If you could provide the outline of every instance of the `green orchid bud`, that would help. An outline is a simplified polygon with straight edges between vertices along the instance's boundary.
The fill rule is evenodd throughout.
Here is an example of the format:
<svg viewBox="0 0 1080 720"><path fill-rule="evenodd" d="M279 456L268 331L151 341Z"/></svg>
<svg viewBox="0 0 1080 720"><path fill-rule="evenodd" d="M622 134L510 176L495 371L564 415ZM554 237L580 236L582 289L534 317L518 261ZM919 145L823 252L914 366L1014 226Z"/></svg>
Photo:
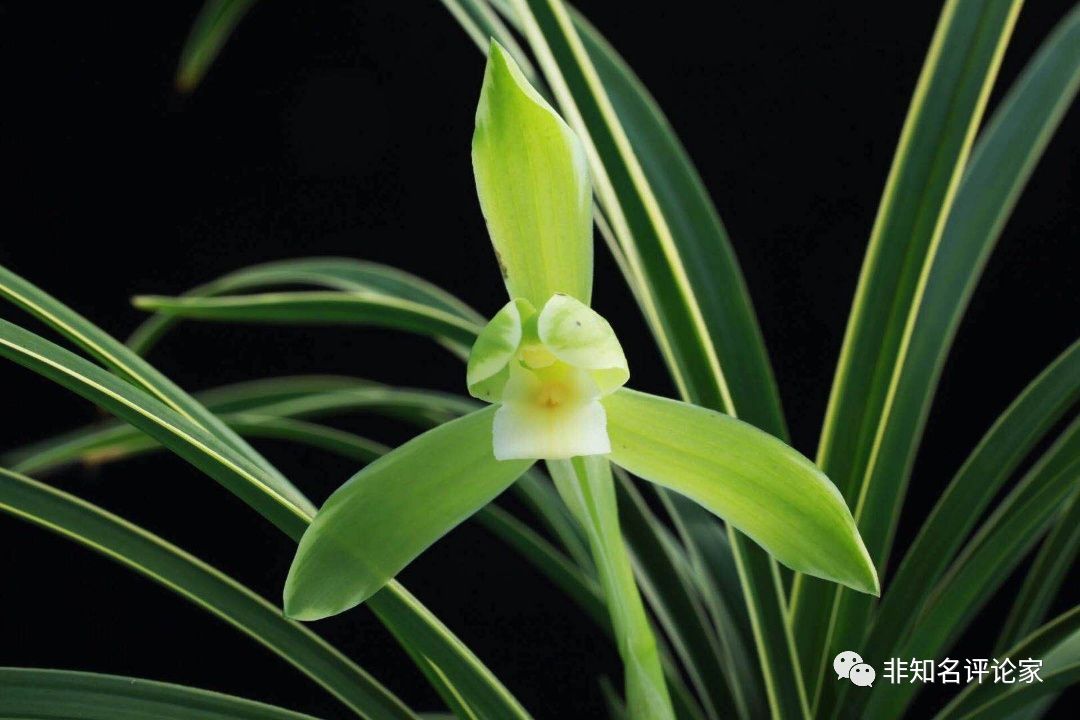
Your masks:
<svg viewBox="0 0 1080 720"><path fill-rule="evenodd" d="M611 450L606 427L606 414L600 399L624 385L630 376L623 350L607 320L578 300L562 293L553 294L538 313L527 300L515 299L502 308L479 334L468 361L467 382L471 396L500 405L493 422L493 452L496 459L563 459L579 456L608 454Z"/></svg>

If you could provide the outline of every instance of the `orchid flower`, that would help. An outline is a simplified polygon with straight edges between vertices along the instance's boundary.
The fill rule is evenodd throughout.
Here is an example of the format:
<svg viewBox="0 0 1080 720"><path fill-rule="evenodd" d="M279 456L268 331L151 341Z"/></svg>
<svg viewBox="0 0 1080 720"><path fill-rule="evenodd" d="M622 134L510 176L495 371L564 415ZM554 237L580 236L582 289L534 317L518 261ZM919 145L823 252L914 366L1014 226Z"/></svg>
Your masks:
<svg viewBox="0 0 1080 720"><path fill-rule="evenodd" d="M468 362L466 382L470 395L491 405L425 432L364 468L329 497L303 536L285 586L285 609L291 617L308 620L337 614L368 599L430 545L504 491L536 461L602 456L637 476L687 496L750 537L793 570L841 583L865 593L879 594L877 575L842 496L814 464L779 440L726 414L624 388L630 376L626 355L609 323L590 307L593 275L592 194L583 144L549 104L529 84L510 56L496 43L491 45L473 136L473 162L478 196L510 300L478 334Z"/></svg>

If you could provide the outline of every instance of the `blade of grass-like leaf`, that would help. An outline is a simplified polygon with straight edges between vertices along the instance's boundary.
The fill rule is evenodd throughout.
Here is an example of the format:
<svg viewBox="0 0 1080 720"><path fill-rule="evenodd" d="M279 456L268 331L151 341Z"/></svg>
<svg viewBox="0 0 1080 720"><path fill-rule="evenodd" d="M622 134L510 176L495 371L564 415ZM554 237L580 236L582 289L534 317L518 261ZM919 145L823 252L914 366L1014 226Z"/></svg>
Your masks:
<svg viewBox="0 0 1080 720"><path fill-rule="evenodd" d="M895 519L893 511L902 497L925 410L917 403L897 406L895 376L913 361L912 385L923 399L928 380L949 331L932 330L925 359L910 359L914 318L926 301L926 283L986 101L1019 9L1020 0L948 0L944 7L907 116L874 225L850 315L821 434L817 462L854 507L857 522L879 571L884 569ZM817 708L830 710L838 685L823 682L833 647L859 640L852 635L862 628L871 604L824 583L797 577L792 590L792 611L803 672ZM959 298L945 292L943 307L927 308L940 313L946 327L954 320L949 305L959 305ZM848 610L835 609L841 600L859 605ZM964 296L964 282L950 279Z"/></svg>
<svg viewBox="0 0 1080 720"><path fill-rule="evenodd" d="M279 609L220 572L144 530L77 498L0 468L0 510L73 540L148 577L232 625L286 660L362 717L407 719L416 717L395 697L373 678L304 626L284 618Z"/></svg>
<svg viewBox="0 0 1080 720"><path fill-rule="evenodd" d="M208 409L217 414L253 410L274 402L282 402L317 394L329 394L345 391L386 387L380 383L362 378L330 375L300 375L275 377L239 382L217 387L195 393L195 397Z"/></svg>
<svg viewBox="0 0 1080 720"><path fill-rule="evenodd" d="M115 720L160 720L164 718L187 720L316 720L312 716L257 702L205 690L135 678L70 671L23 668L0 668L0 718L15 720Z"/></svg>
<svg viewBox="0 0 1080 720"><path fill-rule="evenodd" d="M1003 484L1035 446L1056 424L1080 397L1080 342L1076 342L1032 381L992 426L943 492L903 559L874 617L872 628L861 647L871 649L889 648L909 632L927 599L926 589L937 583L968 535Z"/></svg>
<svg viewBox="0 0 1080 720"><path fill-rule="evenodd" d="M934 658L947 649L963 631L974 615L990 598L1032 547L1063 503L1080 488L1080 419L1077 419L999 506L967 545L950 570L931 592L929 601L911 631L892 648L869 648L869 654L882 653L881 657ZM912 684L882 684L867 698L865 716L883 720L899 717L919 688Z"/></svg>
<svg viewBox="0 0 1080 720"><path fill-rule="evenodd" d="M219 53L235 27L254 3L254 0L208 0L201 9L190 31L181 52L181 57L176 77L177 88L182 92L189 93L195 89Z"/></svg>
<svg viewBox="0 0 1080 720"><path fill-rule="evenodd" d="M312 515L259 479L256 468L245 458L206 431L136 388L83 359L20 328L0 319L0 354L87 398L139 428L216 480L294 539L300 538ZM398 583L392 582L367 603L377 616L410 651L425 656L469 702L471 708L486 718L521 718L529 717L512 696L479 660L432 614Z"/></svg>
<svg viewBox="0 0 1080 720"><path fill-rule="evenodd" d="M302 532L308 511L265 481L256 466L232 447L153 397L86 360L6 321L0 320L0 355L28 368L82 396L140 429L213 478L280 527L298 535Z"/></svg>
<svg viewBox="0 0 1080 720"><path fill-rule="evenodd" d="M223 443L237 451L254 466L261 482L270 486L297 506L306 510L313 510L311 503L267 461L198 402L128 348L80 315L24 279L0 266L0 296L20 307L75 343L121 376L129 380L178 413L205 429Z"/></svg>
<svg viewBox="0 0 1080 720"><path fill-rule="evenodd" d="M1046 615L1055 597L1062 586L1069 571L1073 567L1080 549L1080 495L1073 497L1061 513L1053 528L1041 546L1018 594L997 642L995 652L1001 653L1038 625Z"/></svg>
<svg viewBox="0 0 1080 720"><path fill-rule="evenodd" d="M631 561L621 534L615 489L609 463L605 457L593 456L568 460L550 460L547 465L559 491L569 506L582 518L607 604L616 641L624 665L626 706L630 717L639 720L674 718L674 712L665 680L659 650L635 582Z"/></svg>
<svg viewBox="0 0 1080 720"><path fill-rule="evenodd" d="M694 165L659 106L620 55L582 15L570 9L574 25L617 116L665 223L669 226L672 245L680 260L729 387L733 406L742 419L780 437L787 436L779 395L748 291L727 232Z"/></svg>
<svg viewBox="0 0 1080 720"><path fill-rule="evenodd" d="M729 412L737 411L697 295L708 290L693 287L687 276L686 264L672 238L671 229L588 54L563 5L552 0L531 0L513 3L514 10L568 121L587 145L595 191L626 257L636 295L682 395L693 402ZM772 560L732 530L730 536L732 551L739 555L740 578L753 618L759 656L771 708L776 715L795 718L807 714L807 701L794 664L784 602L778 587L779 575ZM753 418L768 430L782 435L783 428L769 427L767 418ZM743 286L736 282L724 291L736 292ZM743 340L752 344L759 338L750 336Z"/></svg>
<svg viewBox="0 0 1080 720"><path fill-rule="evenodd" d="M513 488L525 506L541 520L573 560L575 565L590 577L595 577L595 567L590 556L583 530L580 525L558 495L550 480L534 469L527 473L514 484Z"/></svg>
<svg viewBox="0 0 1080 720"><path fill-rule="evenodd" d="M205 391L196 395L209 409L220 413L226 423L249 437L265 437L306 442L363 462L372 460L383 449L377 443L323 426L297 422L296 417L319 417L357 409L378 411L407 419L422 427L431 426L433 414L441 422L476 409L478 405L470 400L438 392L393 388L362 379L325 376L298 376L246 382ZM104 426L94 426L8 453L3 461L22 473L46 472L73 462L93 464L119 460L160 447L152 439L128 425L112 424ZM585 572L591 572L592 564L580 532L548 481L531 470L513 486L525 504L553 531Z"/></svg>
<svg viewBox="0 0 1080 720"><path fill-rule="evenodd" d="M430 391L393 388L360 380L332 378L321 380L314 378L284 379L282 384L269 380L224 387L198 394L208 409L221 413L222 420L228 424L231 417L243 412L276 417L320 417L358 410L371 410L402 419L423 427L455 417L478 407L473 401L447 394ZM139 430L128 425L98 424L7 453L3 461L23 472L44 472L77 461L93 464L144 451L152 442ZM301 390L305 386L313 391L305 395Z"/></svg>
<svg viewBox="0 0 1080 720"><path fill-rule="evenodd" d="M762 680L753 661L753 630L741 589L736 561L730 549L727 532L709 512L687 500L678 518L681 535L693 538L692 550L686 553L689 566L686 571L700 585L699 593L711 617L712 622L725 649L725 662L731 665L739 678L738 682L753 704L751 714L763 712L764 694L760 689ZM672 501L683 498L672 493L658 493L666 508Z"/></svg>
<svg viewBox="0 0 1080 720"><path fill-rule="evenodd" d="M205 298L141 296L132 299L136 307L172 316L200 320L282 323L349 324L371 325L414 332L448 340L467 348L474 341L479 328L472 322L450 313L422 304L379 293L356 292L303 291L299 292L282 292Z"/></svg>
<svg viewBox="0 0 1080 720"><path fill-rule="evenodd" d="M680 573L694 582L696 593L708 614L721 646L722 654L721 661L733 684L737 684L750 717L764 716L767 712L760 667L754 662L753 633L735 558L731 551L727 531L710 512L685 497L656 487L661 502L676 526L680 538L690 538L690 544L681 543L669 533L660 533L660 539L675 561ZM672 508L678 502L677 513L672 513ZM677 548L680 552L672 553L672 548ZM721 566L724 571L714 573Z"/></svg>
<svg viewBox="0 0 1080 720"><path fill-rule="evenodd" d="M722 717L731 708L736 708L740 717L751 717L745 703L733 659L724 653L712 626L686 562L680 562L675 553L674 541L666 544L664 536L667 531L649 508L626 473L615 467L618 480L616 488L619 501L620 526L630 550L638 583L656 618L670 640L710 718Z"/></svg>
<svg viewBox="0 0 1080 720"><path fill-rule="evenodd" d="M964 716L964 720L1021 720L1024 711L1044 699L1053 696L1072 685L1080 682L1080 660L1060 669L1045 674L1043 681L1038 683L1007 686L1011 689L1001 696L976 709Z"/></svg>
<svg viewBox="0 0 1080 720"><path fill-rule="evenodd" d="M372 292L391 296L454 314L481 327L486 319L453 295L414 275L386 265L346 258L326 257L311 257L265 263L241 269L189 290L183 297L209 297L258 289L262 290L300 285L347 292ZM128 340L128 344L137 354L144 355L160 340L176 321L175 317L159 314L149 318L138 327Z"/></svg>
<svg viewBox="0 0 1080 720"><path fill-rule="evenodd" d="M439 0L466 32L481 52L487 53L492 39L496 41L509 52L532 86L538 87L539 78L531 62L519 45L515 37L506 27L498 15L485 0Z"/></svg>
<svg viewBox="0 0 1080 720"><path fill-rule="evenodd" d="M1080 85L1080 7L1072 12L1046 41L1015 84L977 142L921 288L921 298L911 309L903 350L890 383L889 397L868 471L866 488L858 507L867 521L885 531L883 552L888 555L902 498L902 488L917 448L947 353L976 283L1019 194ZM833 649L852 647L862 633L868 605L859 598L844 597L836 613L837 625Z"/></svg>
<svg viewBox="0 0 1080 720"><path fill-rule="evenodd" d="M1010 647L995 652L996 657L1043 659L1045 668L1047 659L1052 660L1061 653L1055 652L1060 649L1068 650L1070 639L1074 639L1080 628L1080 606L1076 606L1039 628ZM998 683L971 683L935 716L935 720L944 720L966 716L966 714L1008 692L1009 686ZM1069 658L1064 658L1067 664L1071 664Z"/></svg>
<svg viewBox="0 0 1080 720"><path fill-rule="evenodd" d="M438 619L402 586L392 580L385 588L367 601L367 605L402 644L427 657L451 686L467 704L474 715L482 720L527 720L531 717L512 695L468 648L442 625Z"/></svg>

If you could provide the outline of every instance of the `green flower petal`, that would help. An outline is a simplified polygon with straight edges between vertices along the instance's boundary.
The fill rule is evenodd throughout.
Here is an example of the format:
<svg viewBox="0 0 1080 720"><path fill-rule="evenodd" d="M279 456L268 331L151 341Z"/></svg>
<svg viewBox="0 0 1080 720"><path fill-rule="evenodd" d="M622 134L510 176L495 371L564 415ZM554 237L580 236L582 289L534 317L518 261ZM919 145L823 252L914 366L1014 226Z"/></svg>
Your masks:
<svg viewBox="0 0 1080 720"><path fill-rule="evenodd" d="M531 465L530 461L499 462L493 455L491 441L495 407L487 407L422 434L364 468L330 496L303 535L285 585L284 600L285 613L296 619L313 620L335 615L368 599L424 550L503 491Z"/></svg>
<svg viewBox="0 0 1080 720"><path fill-rule="evenodd" d="M634 474L685 495L749 536L778 560L796 571L840 583L867 594L880 594L876 571L842 496L830 480L809 460L776 438L730 416L677 401L623 389L604 399L612 448L610 459Z"/></svg>
<svg viewBox="0 0 1080 720"><path fill-rule="evenodd" d="M506 304L481 331L471 350L467 366L467 384L469 393L478 399L495 403L501 398L502 390L508 378L507 367L522 343L524 321L536 312L528 302L518 299Z"/></svg>
<svg viewBox="0 0 1080 720"><path fill-rule="evenodd" d="M473 164L480 203L511 299L523 297L539 308L556 292L567 293L588 304L591 295L593 267L592 198L585 152L580 140L544 99L528 83L512 59L499 44L492 42L476 117L472 149Z"/></svg>
<svg viewBox="0 0 1080 720"><path fill-rule="evenodd" d="M629 378L628 365L622 348L609 323L595 311L574 298L563 294L557 294L550 298L541 311L537 324L539 339L558 359L570 365L590 371L602 394L606 395L625 384Z"/></svg>

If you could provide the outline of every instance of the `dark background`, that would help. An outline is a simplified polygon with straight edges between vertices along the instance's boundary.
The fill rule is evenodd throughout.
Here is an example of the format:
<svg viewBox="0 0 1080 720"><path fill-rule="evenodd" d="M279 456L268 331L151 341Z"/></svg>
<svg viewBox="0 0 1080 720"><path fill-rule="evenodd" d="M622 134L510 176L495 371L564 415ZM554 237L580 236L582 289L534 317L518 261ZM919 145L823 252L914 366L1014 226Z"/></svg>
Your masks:
<svg viewBox="0 0 1080 720"><path fill-rule="evenodd" d="M387 262L431 279L489 315L505 301L475 197L467 152L484 60L439 3L353 2L261 3L250 13L201 88L185 99L171 89L176 58L199 2L93 4L1 3L3 219L0 260L121 338L142 318L127 299L137 293L173 294L243 265L296 256L342 255ZM581 3L586 13L626 57L656 96L699 167L738 252L773 360L796 447L812 456L867 237L903 119L939 10L939 2L851 3ZM0 664L96 670L186 683L277 703L329 718L346 717L344 709L276 657L156 585L46 532L0 516ZM1074 110L1056 135L998 245L960 330L930 420L897 546L902 549L933 500L995 417L1034 375L1079 335L1080 118ZM402 580L484 659L539 717L593 717L599 708L598 674L620 676L616 656L573 606L485 531L466 523L406 570ZM461 391L462 366L427 341L364 328L281 328L188 323L152 353L153 363L188 389L286 373L345 373L401 384ZM291 543L222 489L177 459L161 455L94 471L77 469L49 480L137 521L276 600L292 554ZM21 369L3 364L0 450L95 420L93 407ZM316 627L416 707L434 708L437 700L369 612L361 608ZM634 304L602 245L598 244L597 306L614 324L630 354L635 386L669 395L673 391ZM263 444L266 453L314 499L321 499L356 469L345 463L290 446ZM1022 11L992 105L1071 2L1040 0ZM987 652L1008 606L1008 587L960 646L960 658ZM360 419L347 425L389 442L404 439L403 428ZM0 315L41 329L7 306Z"/></svg>

